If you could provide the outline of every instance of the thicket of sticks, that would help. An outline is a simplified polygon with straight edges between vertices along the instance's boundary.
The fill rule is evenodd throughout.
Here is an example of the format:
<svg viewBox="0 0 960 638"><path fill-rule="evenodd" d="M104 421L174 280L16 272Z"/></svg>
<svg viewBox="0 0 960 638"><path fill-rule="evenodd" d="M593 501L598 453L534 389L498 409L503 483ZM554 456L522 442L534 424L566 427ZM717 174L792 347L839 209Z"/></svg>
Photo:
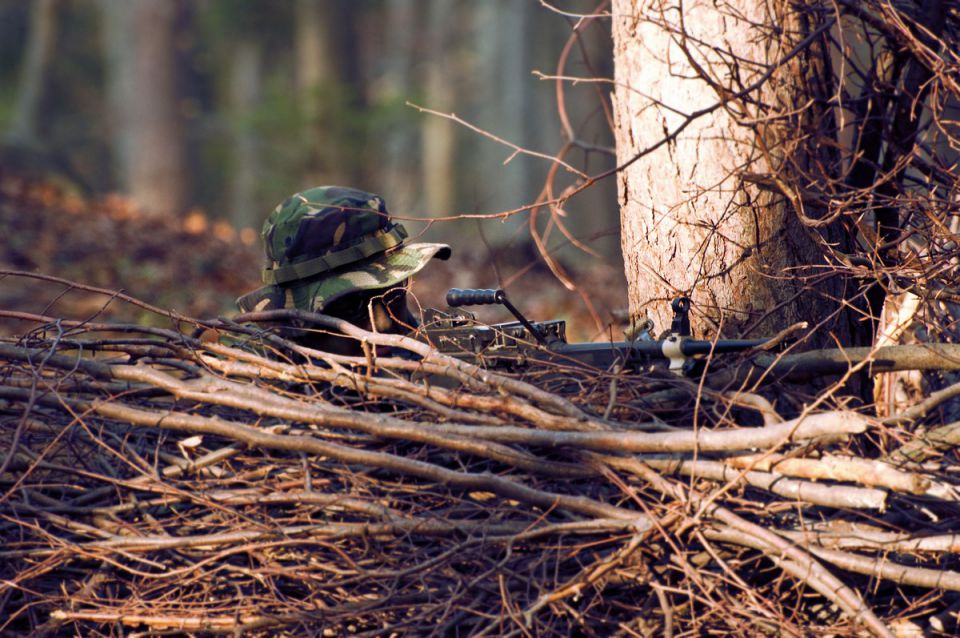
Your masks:
<svg viewBox="0 0 960 638"><path fill-rule="evenodd" d="M822 366L835 352L717 358L703 379L684 379L659 370L627 375L595 370L542 370L541 380L496 373L442 355L412 338L368 333L331 318L315 317L321 326L349 333L364 342L366 357L350 358L306 350L260 326L223 319L197 321L158 312L154 327L3 311L1 316L21 322L24 336L0 342L0 526L0 633L7 635L494 635L690 635L710 632L779 635L898 635L910 627L934 635L955 633L960 599L957 446L960 424L943 423L943 408L960 390L951 385L901 413L881 419L849 408L848 383L879 357L854 357L814 392L788 380L819 357ZM886 348L883 368L958 367L960 346ZM119 302L151 307L118 293L101 291ZM64 282L65 294L99 292ZM6 272L33 286L38 277Z"/></svg>
<svg viewBox="0 0 960 638"><path fill-rule="evenodd" d="M533 378L492 372L441 355L411 338L373 334L318 316L319 325L351 334L365 344L363 358L340 357L302 348L271 333L255 316L201 321L170 314L124 295L61 281L64 296L103 295L103 303L137 305L143 321L135 325L57 313L57 296L45 312L0 309L0 319L16 322L18 336L0 341L0 635L288 635L669 636L736 633L743 635L956 635L960 609L959 422L953 422L960 386L945 380L910 406L890 400L879 413L862 391L877 372L960 369L960 345L880 346L873 321L861 322L877 347L715 358L702 379L683 379L655 369L637 375L598 370L543 369ZM713 110L739 106L759 139L775 140L771 169L742 171L740 179L786 198L824 249L827 276L853 282L844 303L876 321L891 297L917 298L906 318L925 323L927 337L948 339L956 332L957 196L957 11L950 3L835 2L791 5L807 12L799 45L777 64L753 70L763 81L729 86ZM797 106L755 103L756 92L778 70L805 97ZM550 176L540 200L558 219L564 199L618 169L563 187ZM739 78L745 62L730 54L727 66L704 67L705 80ZM7 271L2 276L30 289L43 278ZM788 64L821 70L803 85ZM856 37L866 64L847 51L846 37ZM568 142L557 158L582 145L566 123ZM855 19L865 28L843 31Z"/></svg>

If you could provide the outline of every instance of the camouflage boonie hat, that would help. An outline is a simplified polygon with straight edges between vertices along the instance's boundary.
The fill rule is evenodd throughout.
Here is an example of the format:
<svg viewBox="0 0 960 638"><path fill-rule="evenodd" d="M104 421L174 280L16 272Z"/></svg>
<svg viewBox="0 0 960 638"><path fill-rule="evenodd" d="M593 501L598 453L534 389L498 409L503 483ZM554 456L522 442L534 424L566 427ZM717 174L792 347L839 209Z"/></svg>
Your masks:
<svg viewBox="0 0 960 638"><path fill-rule="evenodd" d="M350 292L390 287L402 282L419 271L433 258L448 259L451 252L449 245L429 243L404 244L407 234L402 225L392 223L383 199L376 195L351 188L325 185L297 193L278 205L265 222L261 233L266 259L262 275L265 286L244 295L236 301L243 312L283 309L298 309L320 312L330 303Z"/></svg>

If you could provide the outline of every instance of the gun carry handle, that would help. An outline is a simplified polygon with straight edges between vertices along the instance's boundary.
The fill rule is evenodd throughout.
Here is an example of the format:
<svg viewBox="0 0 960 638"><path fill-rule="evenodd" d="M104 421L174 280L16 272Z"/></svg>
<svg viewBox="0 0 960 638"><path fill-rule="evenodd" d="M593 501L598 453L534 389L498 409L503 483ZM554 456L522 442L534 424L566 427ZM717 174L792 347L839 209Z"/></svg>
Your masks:
<svg viewBox="0 0 960 638"><path fill-rule="evenodd" d="M452 288L447 292L446 301L449 307L454 307L476 305L490 305L502 303L504 296L502 290L484 289L464 289Z"/></svg>
<svg viewBox="0 0 960 638"><path fill-rule="evenodd" d="M524 317L520 312L507 298L505 292L501 289L461 289L453 288L447 291L446 300L448 306L455 307L466 305L483 305L502 304L526 329L541 345L547 347L551 345L545 334Z"/></svg>

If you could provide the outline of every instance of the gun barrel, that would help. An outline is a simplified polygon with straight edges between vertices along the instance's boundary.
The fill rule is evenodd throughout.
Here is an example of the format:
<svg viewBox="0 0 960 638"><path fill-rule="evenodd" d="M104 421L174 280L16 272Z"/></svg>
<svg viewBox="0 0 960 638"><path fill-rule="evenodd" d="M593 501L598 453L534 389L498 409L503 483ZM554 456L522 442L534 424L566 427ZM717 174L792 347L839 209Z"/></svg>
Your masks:
<svg viewBox="0 0 960 638"><path fill-rule="evenodd" d="M565 343L554 346L551 350L562 357L566 356L594 366L603 368L616 360L636 362L646 360L671 359L669 343L666 339L658 341L645 341L598 343ZM767 339L737 340L718 340L717 342L679 337L679 351L684 358L745 351L767 343Z"/></svg>
<svg viewBox="0 0 960 638"><path fill-rule="evenodd" d="M724 340L710 341L686 339L681 342L681 350L686 356L707 355L713 352L717 354L738 352L747 350L766 344L769 339L735 340Z"/></svg>

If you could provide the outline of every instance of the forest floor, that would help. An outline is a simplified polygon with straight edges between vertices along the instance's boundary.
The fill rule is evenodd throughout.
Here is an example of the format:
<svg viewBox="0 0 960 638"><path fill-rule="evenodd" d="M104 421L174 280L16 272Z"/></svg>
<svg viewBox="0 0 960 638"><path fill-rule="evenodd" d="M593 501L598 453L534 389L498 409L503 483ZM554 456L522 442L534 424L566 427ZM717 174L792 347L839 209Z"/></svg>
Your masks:
<svg viewBox="0 0 960 638"><path fill-rule="evenodd" d="M0 167L0 223L8 234L0 248L0 268L39 273L113 291L124 291L152 305L200 319L235 313L234 299L258 285L262 258L258 230L240 229L195 210L182 217L147 217L120 195L91 201L65 192L54 182L27 179ZM571 273L581 291L589 291L590 308L584 301L587 295L565 289L532 251L518 250L491 257L492 251L474 241L453 246L454 256L447 262L435 261L416 277L413 290L421 307L445 308L444 297L447 288L495 287L497 273L508 279L510 296L530 319L567 319L570 341L620 339L619 330L608 328L626 307L626 284L622 271L604 263L589 263ZM88 316L120 321L154 321L155 314L123 304L111 303L108 296L75 290L63 295L64 285L38 280L25 287L23 280L0 280L0 307L51 315ZM504 309L480 309L480 318L492 322L513 320ZM16 323L3 319L0 332L16 334Z"/></svg>

